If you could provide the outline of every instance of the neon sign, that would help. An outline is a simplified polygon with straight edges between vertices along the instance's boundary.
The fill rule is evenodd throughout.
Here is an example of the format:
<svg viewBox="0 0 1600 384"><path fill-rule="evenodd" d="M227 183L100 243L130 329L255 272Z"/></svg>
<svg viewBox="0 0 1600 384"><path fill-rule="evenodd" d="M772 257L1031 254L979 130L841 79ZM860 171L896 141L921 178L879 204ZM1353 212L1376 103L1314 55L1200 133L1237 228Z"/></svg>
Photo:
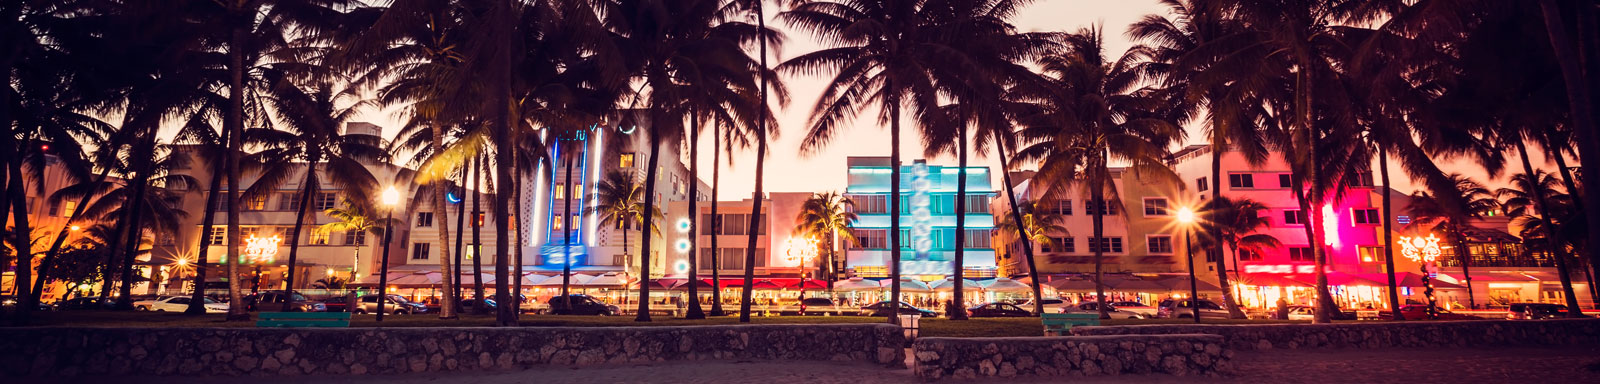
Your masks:
<svg viewBox="0 0 1600 384"><path fill-rule="evenodd" d="M1265 265L1257 264L1259 265L1244 265L1244 273L1288 274L1310 274L1316 272L1316 266L1312 264L1297 265L1291 264Z"/></svg>
<svg viewBox="0 0 1600 384"><path fill-rule="evenodd" d="M784 246L786 259L801 264L806 264L817 255L817 241L813 239L803 238L791 238L785 241Z"/></svg>
<svg viewBox="0 0 1600 384"><path fill-rule="evenodd" d="M1401 237L1400 242L1402 256L1412 261L1420 261L1430 263L1435 261L1441 253L1439 243L1440 239L1431 234L1425 237Z"/></svg>
<svg viewBox="0 0 1600 384"><path fill-rule="evenodd" d="M912 249L916 252L914 260L928 260L933 246L932 234L931 203L932 198L929 193L931 186L926 162L917 161L912 167L911 182L913 192L910 200L912 219L912 227L910 233Z"/></svg>
<svg viewBox="0 0 1600 384"><path fill-rule="evenodd" d="M1325 245L1337 247L1339 245L1338 234L1338 222L1337 215L1331 205L1325 205L1322 209L1322 220L1324 241Z"/></svg>
<svg viewBox="0 0 1600 384"><path fill-rule="evenodd" d="M248 263L272 263L278 251L282 238L277 235L265 238L253 236L245 239L245 249L243 250L242 259Z"/></svg>

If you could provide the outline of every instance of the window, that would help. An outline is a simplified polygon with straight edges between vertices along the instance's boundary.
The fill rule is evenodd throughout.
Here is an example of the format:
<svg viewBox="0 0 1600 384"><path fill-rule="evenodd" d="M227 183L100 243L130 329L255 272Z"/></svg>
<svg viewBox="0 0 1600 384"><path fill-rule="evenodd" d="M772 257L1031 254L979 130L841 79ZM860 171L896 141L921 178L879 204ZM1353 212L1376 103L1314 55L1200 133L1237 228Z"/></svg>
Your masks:
<svg viewBox="0 0 1600 384"><path fill-rule="evenodd" d="M1196 184L1198 192L1203 192L1208 191L1209 187L1206 177L1201 177L1196 180Z"/></svg>
<svg viewBox="0 0 1600 384"><path fill-rule="evenodd" d="M1147 236L1147 249L1149 253L1156 254L1171 254L1173 251L1172 237L1163 235L1159 236L1151 235L1153 236Z"/></svg>
<svg viewBox="0 0 1600 384"><path fill-rule="evenodd" d="M1350 181L1349 186L1352 187L1374 187L1373 173L1369 172L1357 172L1356 176Z"/></svg>
<svg viewBox="0 0 1600 384"><path fill-rule="evenodd" d="M1262 257L1260 254L1248 249L1238 249L1237 252L1237 256L1239 261L1258 261L1262 259Z"/></svg>
<svg viewBox="0 0 1600 384"><path fill-rule="evenodd" d="M231 191L222 191L218 191L221 193L216 197L214 206L212 208L213 211L218 212L226 212L228 209L228 202Z"/></svg>
<svg viewBox="0 0 1600 384"><path fill-rule="evenodd" d="M222 245L226 243L227 234L226 227L216 226L211 228L211 233L207 240L207 245Z"/></svg>
<svg viewBox="0 0 1600 384"><path fill-rule="evenodd" d="M76 211L78 204L76 201L66 201L62 203L62 208L59 212L59 216L64 217L69 217Z"/></svg>
<svg viewBox="0 0 1600 384"><path fill-rule="evenodd" d="M299 195L295 192L280 192L278 195L277 211L283 211L293 212L300 210Z"/></svg>
<svg viewBox="0 0 1600 384"><path fill-rule="evenodd" d="M1103 200L1098 204L1098 208L1092 202L1086 203L1086 214L1091 215L1095 215L1097 211L1102 212L1101 215L1110 216L1118 215L1119 205L1116 201L1108 200Z"/></svg>
<svg viewBox="0 0 1600 384"><path fill-rule="evenodd" d="M886 195L847 195L853 202L852 212L866 214L878 214L887 213L887 202Z"/></svg>
<svg viewBox="0 0 1600 384"><path fill-rule="evenodd" d="M1235 173L1228 175L1229 179L1229 188L1254 188L1253 175L1246 173Z"/></svg>
<svg viewBox="0 0 1600 384"><path fill-rule="evenodd" d="M257 197L247 198L244 201L245 205L241 208L244 210L251 211L260 211L265 210L266 196L255 196Z"/></svg>
<svg viewBox="0 0 1600 384"><path fill-rule="evenodd" d="M1040 244L1041 252L1052 253L1068 253L1076 251L1073 237L1051 237L1049 244Z"/></svg>
<svg viewBox="0 0 1600 384"><path fill-rule="evenodd" d="M240 227L240 235L241 239L247 239L253 237L258 237L260 231L260 227Z"/></svg>
<svg viewBox="0 0 1600 384"><path fill-rule="evenodd" d="M1381 223L1378 209L1370 208L1352 208L1352 216L1354 224L1361 225L1377 225Z"/></svg>
<svg viewBox="0 0 1600 384"><path fill-rule="evenodd" d="M1143 200L1144 206L1144 216L1169 216L1167 200L1163 198L1148 198Z"/></svg>
<svg viewBox="0 0 1600 384"><path fill-rule="evenodd" d="M621 153L619 157L619 167L624 168L630 168L634 166L635 154L630 152L626 153Z"/></svg>
<svg viewBox="0 0 1600 384"><path fill-rule="evenodd" d="M742 270L744 267L745 256L746 256L745 248L721 248L719 257L721 259L720 268L723 270ZM758 255L759 260L762 255Z"/></svg>
<svg viewBox="0 0 1600 384"><path fill-rule="evenodd" d="M1096 252L1119 253L1123 252L1123 243L1121 237L1098 238L1090 237L1089 240L1089 252Z"/></svg>
<svg viewBox="0 0 1600 384"><path fill-rule="evenodd" d="M309 243L312 245L328 245L329 241L329 233L325 231L317 231L313 230L315 231L310 231L311 234Z"/></svg>
<svg viewBox="0 0 1600 384"><path fill-rule="evenodd" d="M1304 212L1300 210L1283 210L1283 217L1284 225L1304 225L1308 221Z"/></svg>
<svg viewBox="0 0 1600 384"><path fill-rule="evenodd" d="M344 240L343 244L348 245L357 245L355 246L365 245L365 237L363 231L355 230L347 230L344 235Z"/></svg>
<svg viewBox="0 0 1600 384"><path fill-rule="evenodd" d="M1314 255L1311 247L1290 247L1289 249L1290 261L1296 261L1309 262L1314 261Z"/></svg>
<svg viewBox="0 0 1600 384"><path fill-rule="evenodd" d="M335 208L337 204L337 194L330 192L323 192L317 194L314 201L314 208L320 211L323 211Z"/></svg>
<svg viewBox="0 0 1600 384"><path fill-rule="evenodd" d="M582 218L581 214L575 214L577 213L571 215L571 219L570 220L571 226L574 230L578 230L582 227L581 222ZM481 226L483 216L480 213L480 224Z"/></svg>
<svg viewBox="0 0 1600 384"><path fill-rule="evenodd" d="M417 242L419 243L413 243L411 250L411 254L410 258L413 260L425 260L429 258L429 254L431 250L431 244L429 243Z"/></svg>
<svg viewBox="0 0 1600 384"><path fill-rule="evenodd" d="M1068 199L1055 201L1053 204L1049 204L1047 209L1058 215L1065 216L1069 216L1073 214L1073 209L1072 200Z"/></svg>
<svg viewBox="0 0 1600 384"><path fill-rule="evenodd" d="M552 193L553 198L558 199L565 199L565 184L555 184L553 188Z"/></svg>
<svg viewBox="0 0 1600 384"><path fill-rule="evenodd" d="M471 226L478 228L482 228L485 222L486 213L482 212L475 212L473 216L472 222Z"/></svg>
<svg viewBox="0 0 1600 384"><path fill-rule="evenodd" d="M987 249L992 247L992 237L989 230L983 229L966 229L964 235L964 247L967 249Z"/></svg>
<svg viewBox="0 0 1600 384"><path fill-rule="evenodd" d="M855 234L857 239L856 248L861 249L887 249L887 231L883 229L856 229Z"/></svg>
<svg viewBox="0 0 1600 384"><path fill-rule="evenodd" d="M1293 188L1293 180L1291 174L1283 173L1285 174L1278 174L1278 183L1280 188L1289 189Z"/></svg>
<svg viewBox="0 0 1600 384"><path fill-rule="evenodd" d="M553 215L551 222L551 229L557 231L564 230L565 226L565 215Z"/></svg>
<svg viewBox="0 0 1600 384"><path fill-rule="evenodd" d="M433 227L433 219L434 217L433 212L418 212L416 222L416 227Z"/></svg>
<svg viewBox="0 0 1600 384"><path fill-rule="evenodd" d="M967 195L965 202L965 212L970 213L989 213L988 206L989 196L985 195Z"/></svg>

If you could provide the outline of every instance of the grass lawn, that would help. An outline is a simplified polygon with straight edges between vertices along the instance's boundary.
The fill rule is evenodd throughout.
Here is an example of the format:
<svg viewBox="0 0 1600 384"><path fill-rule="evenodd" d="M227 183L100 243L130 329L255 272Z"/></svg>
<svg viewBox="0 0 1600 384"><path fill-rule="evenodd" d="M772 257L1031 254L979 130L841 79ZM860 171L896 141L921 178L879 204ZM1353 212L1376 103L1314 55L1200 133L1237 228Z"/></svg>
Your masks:
<svg viewBox="0 0 1600 384"><path fill-rule="evenodd" d="M175 313L98 311L36 312L34 323L36 327L252 327L254 322L224 322L221 313L193 316ZM1041 336L1042 328L1037 318L984 318L961 321L933 318L920 321L920 335L928 337L986 337ZM538 327L570 326L575 327L708 325L730 325L739 324L736 316L695 320L657 317L651 323L637 323L632 316L601 317L593 316L524 315L519 323L523 326ZM458 327L489 326L493 324L493 315L464 315L454 320L442 320L430 315L385 316L383 323L376 322L374 315L358 315L353 318L352 327ZM754 317L751 324L823 324L884 322L884 318L844 316ZM1104 321L1105 325L1174 324L1191 324L1188 319L1154 319L1150 320L1116 319ZM1296 321L1246 320L1223 320L1205 319L1205 323L1249 324L1292 323Z"/></svg>

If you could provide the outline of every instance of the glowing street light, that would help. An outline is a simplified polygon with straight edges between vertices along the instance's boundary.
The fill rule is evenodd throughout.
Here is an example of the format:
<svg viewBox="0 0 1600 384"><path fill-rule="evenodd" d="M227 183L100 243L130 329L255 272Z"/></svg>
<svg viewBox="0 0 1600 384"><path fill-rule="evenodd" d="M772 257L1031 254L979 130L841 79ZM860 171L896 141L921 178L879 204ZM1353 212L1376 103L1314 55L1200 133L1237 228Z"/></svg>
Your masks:
<svg viewBox="0 0 1600 384"><path fill-rule="evenodd" d="M1189 300L1193 312L1192 317L1195 323L1200 323L1200 317L1198 301L1198 290L1195 269L1192 236L1193 225L1197 219L1195 213L1190 207L1182 207L1177 210L1175 218L1178 223L1182 224L1185 238L1185 248L1187 255L1188 271L1190 280L1191 290Z"/></svg>
<svg viewBox="0 0 1600 384"><path fill-rule="evenodd" d="M80 226L76 225L71 225L69 228L70 230L75 232L77 231L81 231L82 229Z"/></svg>
<svg viewBox="0 0 1600 384"><path fill-rule="evenodd" d="M379 297L377 301L377 308L376 321L382 322L384 315L384 304L387 300L388 256L392 239L392 214L396 205L400 203L400 194L394 186L390 185L382 192L380 202L386 210L386 217L384 223L383 253L380 257L380 282Z"/></svg>

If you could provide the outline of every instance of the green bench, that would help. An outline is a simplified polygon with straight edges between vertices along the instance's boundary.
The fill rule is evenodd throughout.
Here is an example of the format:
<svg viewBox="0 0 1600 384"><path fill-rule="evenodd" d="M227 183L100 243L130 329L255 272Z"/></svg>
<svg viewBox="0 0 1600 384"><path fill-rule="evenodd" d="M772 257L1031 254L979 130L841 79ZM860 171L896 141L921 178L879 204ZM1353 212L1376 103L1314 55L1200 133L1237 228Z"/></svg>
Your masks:
<svg viewBox="0 0 1600 384"><path fill-rule="evenodd" d="M351 313L345 312L259 312L256 327L349 327L351 317Z"/></svg>
<svg viewBox="0 0 1600 384"><path fill-rule="evenodd" d="M1066 336L1070 328L1074 326L1095 326L1100 325L1100 320L1098 314L1090 313L1062 313L1058 314L1044 313L1041 317L1045 335Z"/></svg>

